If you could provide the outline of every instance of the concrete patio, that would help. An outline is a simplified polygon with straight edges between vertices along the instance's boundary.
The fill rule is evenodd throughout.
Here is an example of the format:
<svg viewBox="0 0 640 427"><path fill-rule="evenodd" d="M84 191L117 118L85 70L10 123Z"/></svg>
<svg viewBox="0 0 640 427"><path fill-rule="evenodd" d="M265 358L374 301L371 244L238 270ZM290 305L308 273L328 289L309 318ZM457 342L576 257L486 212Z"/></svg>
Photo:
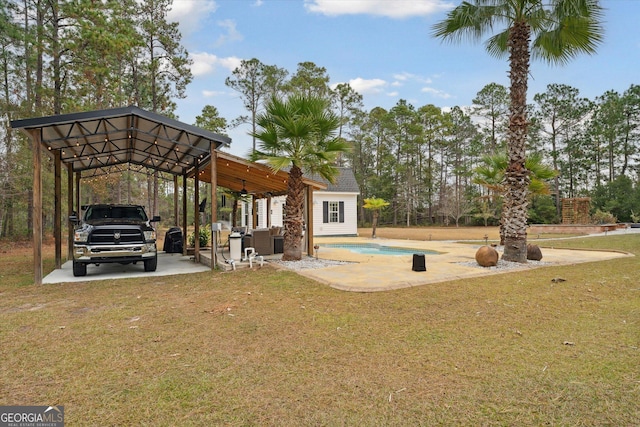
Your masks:
<svg viewBox="0 0 640 427"><path fill-rule="evenodd" d="M542 248L543 258L540 262L535 262L503 268L492 267L482 268L475 261L475 253L481 245L459 243L447 241L415 241L376 239L356 237L354 238L317 238L316 243L320 245L318 252L318 258L346 261L351 261L351 264L330 266L318 269L311 269L296 271L300 274L326 284L334 288L347 291L364 292L386 291L452 280L484 276L491 274L511 273L515 271L529 269L606 260L634 255L622 252ZM429 251L438 251L438 255L425 255L427 271L417 272L412 270L413 258L411 254L403 255L369 255L353 253L348 249L321 247L330 243L374 243L405 248L414 248L418 254L420 250ZM502 248L497 248L500 255Z"/></svg>

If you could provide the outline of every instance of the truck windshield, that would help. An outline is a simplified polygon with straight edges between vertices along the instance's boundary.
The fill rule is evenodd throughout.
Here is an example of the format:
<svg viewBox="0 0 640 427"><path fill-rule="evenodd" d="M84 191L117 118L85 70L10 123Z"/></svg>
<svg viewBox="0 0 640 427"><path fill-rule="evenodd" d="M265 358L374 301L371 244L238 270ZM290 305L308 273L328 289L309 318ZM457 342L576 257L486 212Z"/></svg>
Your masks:
<svg viewBox="0 0 640 427"><path fill-rule="evenodd" d="M126 219L138 221L146 221L147 219L146 213L142 207L134 206L92 206L88 208L85 217L86 220L117 219Z"/></svg>

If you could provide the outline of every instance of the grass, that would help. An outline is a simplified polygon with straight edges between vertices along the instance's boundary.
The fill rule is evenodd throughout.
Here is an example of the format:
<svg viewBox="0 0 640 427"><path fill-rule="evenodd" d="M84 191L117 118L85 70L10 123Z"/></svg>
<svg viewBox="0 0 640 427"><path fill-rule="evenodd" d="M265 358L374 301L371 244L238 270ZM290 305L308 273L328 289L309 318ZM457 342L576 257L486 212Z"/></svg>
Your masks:
<svg viewBox="0 0 640 427"><path fill-rule="evenodd" d="M1 254L0 317L0 356L3 362L0 377L0 405L64 404L67 425L325 425L329 426L492 425L637 425L640 421L640 284L637 257L571 266L559 266L373 294L340 292L293 273L265 268L253 271L217 272L156 278L35 286L25 283L32 270L30 251L16 247ZM626 250L640 256L640 235L545 241L543 246ZM49 249L45 254L48 264L54 253Z"/></svg>

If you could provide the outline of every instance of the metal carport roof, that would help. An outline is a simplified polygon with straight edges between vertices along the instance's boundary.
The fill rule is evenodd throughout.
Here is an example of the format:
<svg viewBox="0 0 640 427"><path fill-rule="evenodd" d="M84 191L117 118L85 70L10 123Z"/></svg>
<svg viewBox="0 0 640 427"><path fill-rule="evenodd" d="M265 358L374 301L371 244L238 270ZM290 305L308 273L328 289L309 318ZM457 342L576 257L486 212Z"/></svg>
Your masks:
<svg viewBox="0 0 640 427"><path fill-rule="evenodd" d="M232 142L230 138L133 106L11 121L11 127L26 131L39 128L41 144L49 151L60 151L60 159L63 164L70 165L73 172L94 171L81 176L86 177L99 174L119 172L130 169L130 165L140 168L148 168L165 172L175 175L186 175L199 162L205 161L210 156L210 146L213 141L217 146L227 146Z"/></svg>

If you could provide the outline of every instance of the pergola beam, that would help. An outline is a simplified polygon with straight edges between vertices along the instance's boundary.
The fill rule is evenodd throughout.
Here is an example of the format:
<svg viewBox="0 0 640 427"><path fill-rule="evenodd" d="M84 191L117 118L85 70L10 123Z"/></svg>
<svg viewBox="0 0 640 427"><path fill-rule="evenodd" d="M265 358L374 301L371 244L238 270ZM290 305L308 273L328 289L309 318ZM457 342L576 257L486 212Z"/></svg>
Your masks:
<svg viewBox="0 0 640 427"><path fill-rule="evenodd" d="M212 144L210 157L211 169L211 183L210 187L211 193L210 192L211 208L211 223L217 222L217 172L216 168L217 160L217 152ZM217 240L216 242L217 232L213 231L213 226L211 225L212 234L211 255L212 268L217 267Z"/></svg>

